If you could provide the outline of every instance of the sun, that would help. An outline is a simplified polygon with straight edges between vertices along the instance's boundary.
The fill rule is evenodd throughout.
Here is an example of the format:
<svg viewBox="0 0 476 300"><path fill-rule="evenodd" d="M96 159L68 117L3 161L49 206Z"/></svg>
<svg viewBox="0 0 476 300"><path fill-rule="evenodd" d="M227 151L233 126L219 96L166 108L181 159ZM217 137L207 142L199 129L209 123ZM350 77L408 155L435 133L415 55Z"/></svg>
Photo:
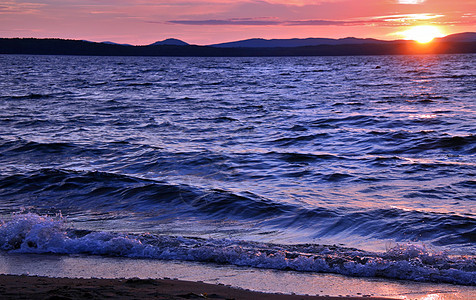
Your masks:
<svg viewBox="0 0 476 300"><path fill-rule="evenodd" d="M410 29L407 30L399 33L399 35L403 36L405 39L409 40L413 40L419 43L428 43L432 41L434 39L439 37L443 37L444 35L437 26L425 25L421 25L419 26L415 26Z"/></svg>

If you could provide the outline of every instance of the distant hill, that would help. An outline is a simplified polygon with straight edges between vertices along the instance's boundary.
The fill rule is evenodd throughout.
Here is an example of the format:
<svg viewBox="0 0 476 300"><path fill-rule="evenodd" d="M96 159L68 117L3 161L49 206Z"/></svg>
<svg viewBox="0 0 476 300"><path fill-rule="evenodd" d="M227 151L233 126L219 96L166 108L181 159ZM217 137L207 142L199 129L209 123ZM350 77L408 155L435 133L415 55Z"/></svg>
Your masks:
<svg viewBox="0 0 476 300"><path fill-rule="evenodd" d="M297 38L289 39L271 39L255 38L237 41L207 45L208 47L227 48L288 48L327 45L343 45L366 44L387 44L399 41L387 41L369 38L362 38L348 37L346 38L337 39L327 38L307 38L301 39ZM467 32L463 33L459 33L436 39L445 42L476 42L476 32ZM166 45L181 46L189 46L190 44L181 40L173 38L169 38L162 41L158 41L149 45L150 46ZM109 41L105 41L101 43L113 45L132 46L129 44L122 44Z"/></svg>
<svg viewBox="0 0 476 300"><path fill-rule="evenodd" d="M254 48L287 47L299 47L308 46L331 45L340 45L378 43L388 43L388 41L384 41L380 40L367 38L367 39L356 38L352 37L337 39L324 38L288 39L267 39L257 38L238 41L216 44L210 45L208 46L215 47L225 48L248 47Z"/></svg>
<svg viewBox="0 0 476 300"><path fill-rule="evenodd" d="M102 43L106 44L117 45L127 46L131 46L133 45L127 44L122 44L109 41L103 41Z"/></svg>
<svg viewBox="0 0 476 300"><path fill-rule="evenodd" d="M185 42L178 39L172 38L170 38L162 41L158 41L152 44L150 44L151 46L164 45L184 46L190 45L189 44Z"/></svg>
<svg viewBox="0 0 476 300"><path fill-rule="evenodd" d="M164 41L145 46L139 46L121 45L113 43L98 43L78 40L21 38L0 38L0 54L30 54L53 55L83 55L106 56L154 56L197 57L240 57L263 56L336 56L377 55L402 55L476 53L476 33L462 33L438 39L429 44L419 44L413 41L382 41L367 39L348 38L338 40L320 39L332 44L309 45L292 47L287 43L279 43L272 47L260 46L226 47L189 45L183 42L176 44L169 44L177 41ZM304 41L298 39L294 41Z"/></svg>
<svg viewBox="0 0 476 300"><path fill-rule="evenodd" d="M440 40L447 42L476 42L476 32L466 32L464 33L459 33L446 36L447 37L440 38Z"/></svg>

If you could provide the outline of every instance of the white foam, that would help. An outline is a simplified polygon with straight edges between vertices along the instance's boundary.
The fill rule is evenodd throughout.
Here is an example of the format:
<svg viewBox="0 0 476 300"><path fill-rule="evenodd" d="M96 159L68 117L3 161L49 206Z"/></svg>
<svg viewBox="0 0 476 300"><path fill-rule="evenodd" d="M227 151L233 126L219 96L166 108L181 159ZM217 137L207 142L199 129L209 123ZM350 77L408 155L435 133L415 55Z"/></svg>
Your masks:
<svg viewBox="0 0 476 300"><path fill-rule="evenodd" d="M203 239L154 235L132 235L110 232L92 232L82 236L75 235L74 230L67 229L67 223L62 217L54 218L32 214L16 215L9 221L0 225L0 249L15 253L89 254L133 258L143 258L208 262L268 269L291 270L309 272L323 272L362 277L379 277L423 281L442 282L467 285L476 285L476 258L469 256L450 257L444 253L434 253L420 245L399 245L382 254L362 251L334 246L314 245L295 245L291 246L249 242L227 239Z"/></svg>

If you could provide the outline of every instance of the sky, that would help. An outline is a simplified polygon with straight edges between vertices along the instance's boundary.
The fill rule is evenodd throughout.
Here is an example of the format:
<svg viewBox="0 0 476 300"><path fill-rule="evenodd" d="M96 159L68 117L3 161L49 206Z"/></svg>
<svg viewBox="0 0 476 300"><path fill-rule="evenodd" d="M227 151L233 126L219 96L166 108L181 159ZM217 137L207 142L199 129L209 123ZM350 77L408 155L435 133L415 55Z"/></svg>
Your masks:
<svg viewBox="0 0 476 300"><path fill-rule="evenodd" d="M137 45L145 45L169 38L176 38L192 44L203 45L253 38L302 38L317 37L336 38L353 37L392 40L403 38L399 33L417 25L437 25L444 35L471 31L476 33L476 0L279 0L136 0L0 0L0 37L68 38L100 42L107 41Z"/></svg>

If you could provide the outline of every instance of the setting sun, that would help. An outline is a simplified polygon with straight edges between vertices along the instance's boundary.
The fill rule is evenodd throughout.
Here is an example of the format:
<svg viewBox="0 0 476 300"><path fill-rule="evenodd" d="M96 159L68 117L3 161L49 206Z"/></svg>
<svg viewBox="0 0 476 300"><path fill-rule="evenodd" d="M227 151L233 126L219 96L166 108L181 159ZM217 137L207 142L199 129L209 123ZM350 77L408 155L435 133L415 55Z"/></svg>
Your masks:
<svg viewBox="0 0 476 300"><path fill-rule="evenodd" d="M405 39L409 40L413 40L418 42L419 43L427 43L431 42L434 38L443 37L444 35L437 26L425 25L421 25L423 26L416 26L411 28L398 34L402 35Z"/></svg>

